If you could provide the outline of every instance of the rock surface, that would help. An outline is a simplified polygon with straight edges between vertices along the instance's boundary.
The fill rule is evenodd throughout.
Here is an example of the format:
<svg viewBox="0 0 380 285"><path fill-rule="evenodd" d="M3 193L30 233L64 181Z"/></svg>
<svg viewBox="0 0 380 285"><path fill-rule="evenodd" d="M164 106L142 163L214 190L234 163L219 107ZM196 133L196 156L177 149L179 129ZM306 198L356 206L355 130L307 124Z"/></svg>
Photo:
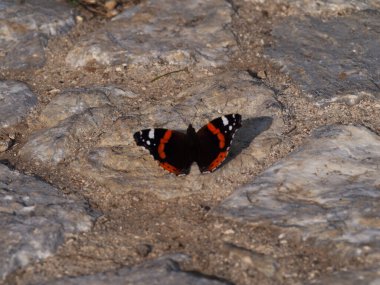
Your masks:
<svg viewBox="0 0 380 285"><path fill-rule="evenodd" d="M174 107L172 98L162 99L159 105L146 104L141 110L129 111L132 107L125 101L132 102L130 96L122 96L118 93L109 93L108 97L98 90L80 90L64 92L52 100L41 113L40 119L48 125L57 124L49 129L35 133L19 153L24 159L39 165L50 165L54 167L63 162L69 164L68 168L110 188L115 193L131 190L136 188L151 191L165 199L189 194L195 191L204 191L205 180L209 183L214 180L233 175L247 173L254 168L255 163L262 161L273 145L279 142L277 135L282 130L281 109L274 97L272 90L257 82L246 72L228 72L200 83L179 94ZM199 170L193 168L193 174L185 178L178 179L157 166L157 162L133 141L133 133L141 128L155 127L176 128L184 131L191 122L197 129L212 119L213 114L227 114L238 110L243 117L243 126L237 135L230 156L230 161L213 176L199 176ZM86 141L92 141L91 146L86 147ZM163 177L162 181L157 184L157 177ZM193 181L193 175L198 176L198 181ZM117 107L120 113L111 110ZM145 118L143 122L135 118Z"/></svg>
<svg viewBox="0 0 380 285"><path fill-rule="evenodd" d="M0 163L0 285L63 284L187 284L375 284L379 282L380 240L379 223L380 103L379 72L380 6L378 0L306 0L272 1L252 0L132 1L0 0L0 162L15 167L15 172ZM243 118L242 126L236 134L228 158L218 170L211 174L201 175L195 164L187 177L177 177L161 169L147 151L134 143L133 133L142 129L161 127L184 131L191 122L197 130L212 119L229 113L240 113ZM94 217L88 205L102 213L92 227Z"/></svg>
<svg viewBox="0 0 380 285"><path fill-rule="evenodd" d="M66 63L73 67L85 66L94 61L103 65L114 65L124 63L128 65L137 65L141 66L162 65L166 64L185 67L195 65L202 67L215 67L225 63L229 60L229 56L236 48L236 43L230 28L232 10L227 1L218 1L212 0L202 1L180 2L173 0L167 1L145 1L117 16L102 29L97 31L90 35L71 50L66 58Z"/></svg>
<svg viewBox="0 0 380 285"><path fill-rule="evenodd" d="M12 127L20 123L37 104L38 102L37 98L35 95L26 84L22 82L12 81L0 81L0 129Z"/></svg>
<svg viewBox="0 0 380 285"><path fill-rule="evenodd" d="M135 99L137 95L130 91L121 89L114 86L105 86L107 87L89 88L80 88L64 91L58 96L54 97L42 111L40 115L40 121L44 123L48 127L54 126L65 119L73 115L81 113L91 108L97 108L111 106L118 108L122 107L124 105L131 103L131 99Z"/></svg>
<svg viewBox="0 0 380 285"><path fill-rule="evenodd" d="M281 227L297 229L304 239L313 238L320 241L341 242L347 243L347 249L353 246L375 245L374 254L379 254L378 244L380 236L378 221L378 213L380 205L378 186L380 182L377 169L380 161L380 137L363 127L347 126L328 126L316 130L306 143L299 149L291 154L285 159L277 163L251 182L237 190L218 207L217 212L221 215L249 222L258 223L269 222Z"/></svg>
<svg viewBox="0 0 380 285"><path fill-rule="evenodd" d="M316 16L325 15L323 14L332 15L330 14L337 15L349 11L363 10L380 8L379 2L375 0L364 0L366 1L356 0L345 1L343 0L320 0L316 1L304 0L294 0L285 2L280 0L272 1L278 4L284 4L288 6L287 8L291 10L291 14L299 15L300 14L304 14ZM248 0L249 2L256 3L262 3L262 0Z"/></svg>
<svg viewBox="0 0 380 285"><path fill-rule="evenodd" d="M38 165L44 164L44 166L54 166L60 163L67 162L78 154L79 149L83 147L86 143L90 143L108 127L117 116L114 110L109 108L89 108L77 115L73 115L52 128L42 130L35 133L19 152L21 156Z"/></svg>
<svg viewBox="0 0 380 285"><path fill-rule="evenodd" d="M51 1L47 0L19 1L2 0L0 5L0 69L21 69L41 67L45 62L45 53L44 49L47 45L47 41L50 37L58 35L68 31L75 24L72 11L72 7L69 6L66 1L58 0Z"/></svg>
<svg viewBox="0 0 380 285"><path fill-rule="evenodd" d="M7 134L1 134L0 137L0 153L3 152L4 152L9 149L13 142L11 137Z"/></svg>
<svg viewBox="0 0 380 285"><path fill-rule="evenodd" d="M4 165L0 163L0 257L0 280L5 278L9 273L34 261L44 259L54 254L58 246L62 244L66 235L83 231L88 231L92 225L93 217L88 214L88 206L82 201L68 198L61 194L57 189L46 183L35 178L10 169Z"/></svg>
<svg viewBox="0 0 380 285"><path fill-rule="evenodd" d="M380 280L379 268L369 268L371 269L358 270L354 272L341 272L325 276L322 277L312 282L307 284L315 284L320 285L325 284L348 285L364 285L369 284L374 285L379 284Z"/></svg>
<svg viewBox="0 0 380 285"><path fill-rule="evenodd" d="M71 278L66 278L47 283L45 285L69 285L73 284L104 285L110 284L115 285L125 285L129 284L138 285L157 285L161 284L174 285L180 284L187 285L226 285L231 283L226 281L218 280L195 273L181 271L178 263L175 259L183 259L183 257L179 255L172 257L164 257L156 260L150 261L144 264L130 268L122 268L116 271L110 272L106 272L93 275L83 276Z"/></svg>
<svg viewBox="0 0 380 285"><path fill-rule="evenodd" d="M380 28L379 20L380 12L376 10L366 10L343 17L334 18L325 20L311 17L300 19L296 17L287 19L275 27L272 33L275 39L275 46L266 50L267 55L287 73L299 86L312 101L320 105L324 105L333 102L340 101L349 104L355 104L365 96L380 99L380 73L376 59L380 58L380 39L378 35Z"/></svg>

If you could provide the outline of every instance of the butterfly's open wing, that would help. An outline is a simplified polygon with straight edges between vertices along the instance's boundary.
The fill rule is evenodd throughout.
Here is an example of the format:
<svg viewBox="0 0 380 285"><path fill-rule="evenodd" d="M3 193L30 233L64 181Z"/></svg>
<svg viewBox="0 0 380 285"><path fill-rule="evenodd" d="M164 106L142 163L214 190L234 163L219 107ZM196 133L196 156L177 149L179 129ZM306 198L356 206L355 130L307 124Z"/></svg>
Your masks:
<svg viewBox="0 0 380 285"><path fill-rule="evenodd" d="M135 133L134 136L137 145L142 146L149 150L150 154L158 161L160 166L172 173L177 175L189 173L192 159L188 150L188 145L189 143L186 134L172 130L164 129L146 129Z"/></svg>
<svg viewBox="0 0 380 285"><path fill-rule="evenodd" d="M197 159L196 161L201 172L212 172L218 168L227 156L235 133L241 126L241 115L237 114L230 114L215 119L210 122L201 128L197 133L199 144L199 149Z"/></svg>

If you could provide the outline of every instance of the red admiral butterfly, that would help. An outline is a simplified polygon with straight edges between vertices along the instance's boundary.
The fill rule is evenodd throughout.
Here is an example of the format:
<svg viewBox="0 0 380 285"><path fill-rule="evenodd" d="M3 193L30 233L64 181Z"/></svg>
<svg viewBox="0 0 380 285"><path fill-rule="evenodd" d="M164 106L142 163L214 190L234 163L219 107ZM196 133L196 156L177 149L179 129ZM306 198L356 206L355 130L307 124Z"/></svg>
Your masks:
<svg viewBox="0 0 380 285"><path fill-rule="evenodd" d="M203 126L197 133L190 123L186 134L177 131L159 128L155 129L146 129L135 133L134 136L137 145L145 147L155 159L159 161L159 165L170 172L177 175L189 173L191 165L194 161L198 164L199 168L202 173L212 172L218 168L228 155L232 140L237 129L241 127L241 114L230 114L215 119Z"/></svg>

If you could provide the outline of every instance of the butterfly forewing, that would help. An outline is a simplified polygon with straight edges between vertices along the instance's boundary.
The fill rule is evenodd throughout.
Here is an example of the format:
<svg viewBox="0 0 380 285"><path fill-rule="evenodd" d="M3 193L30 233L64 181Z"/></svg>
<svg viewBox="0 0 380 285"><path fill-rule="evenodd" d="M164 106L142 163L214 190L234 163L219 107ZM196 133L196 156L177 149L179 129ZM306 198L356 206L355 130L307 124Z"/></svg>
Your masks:
<svg viewBox="0 0 380 285"><path fill-rule="evenodd" d="M241 127L241 115L237 114L230 114L215 119L210 122L201 128L197 133L199 147L197 159L196 160L201 172L211 172L217 169L225 159L227 157L232 140L237 129Z"/></svg>
<svg viewBox="0 0 380 285"><path fill-rule="evenodd" d="M159 161L160 166L169 171L178 175L181 174L188 174L192 161L188 149L188 143L186 135L180 132L166 129L145 129L134 134L134 138L137 144L137 145L145 147L155 159Z"/></svg>

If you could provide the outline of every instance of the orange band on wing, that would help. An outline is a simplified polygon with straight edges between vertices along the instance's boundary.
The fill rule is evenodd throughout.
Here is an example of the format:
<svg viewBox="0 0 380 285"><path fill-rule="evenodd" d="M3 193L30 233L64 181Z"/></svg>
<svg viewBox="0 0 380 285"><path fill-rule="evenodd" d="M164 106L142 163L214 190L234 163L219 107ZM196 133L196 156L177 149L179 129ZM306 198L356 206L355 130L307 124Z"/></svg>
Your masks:
<svg viewBox="0 0 380 285"><path fill-rule="evenodd" d="M215 170L225 159L228 153L227 151L223 152L220 152L216 159L214 159L210 165L209 164L208 170L211 171Z"/></svg>
<svg viewBox="0 0 380 285"><path fill-rule="evenodd" d="M171 130L167 130L162 138L161 137L160 143L158 147L158 152L159 156L161 159L165 159L166 157L165 150L164 152L165 146L165 145L169 140L172 134L172 132Z"/></svg>
<svg viewBox="0 0 380 285"><path fill-rule="evenodd" d="M166 162L160 162L162 163L158 164L166 170L177 175L180 174L180 170L177 168Z"/></svg>
<svg viewBox="0 0 380 285"><path fill-rule="evenodd" d="M222 149L224 148L225 144L225 139L224 135L220 132L220 129L216 128L212 123L208 123L207 126L208 129L215 135L217 135L217 137L219 140L219 148Z"/></svg>

